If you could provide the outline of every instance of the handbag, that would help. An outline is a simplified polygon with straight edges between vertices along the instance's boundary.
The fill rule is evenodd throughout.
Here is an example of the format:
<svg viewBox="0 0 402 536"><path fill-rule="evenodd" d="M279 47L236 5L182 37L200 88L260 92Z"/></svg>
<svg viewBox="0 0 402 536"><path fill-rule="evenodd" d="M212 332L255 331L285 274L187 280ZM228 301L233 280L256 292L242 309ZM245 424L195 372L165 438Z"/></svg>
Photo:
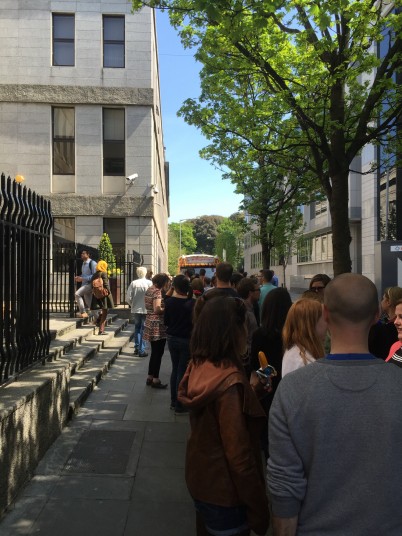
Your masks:
<svg viewBox="0 0 402 536"><path fill-rule="evenodd" d="M92 283L92 292L95 298L98 299L102 299L107 296L108 296L109 292L104 286L103 283L103 279L100 275L99 277L93 280Z"/></svg>

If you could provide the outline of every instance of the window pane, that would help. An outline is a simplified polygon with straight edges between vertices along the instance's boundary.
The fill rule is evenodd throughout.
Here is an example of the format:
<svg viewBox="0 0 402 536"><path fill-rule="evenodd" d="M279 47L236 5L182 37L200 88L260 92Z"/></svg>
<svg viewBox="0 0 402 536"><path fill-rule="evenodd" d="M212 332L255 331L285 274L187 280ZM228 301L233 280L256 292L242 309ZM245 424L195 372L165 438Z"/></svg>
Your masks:
<svg viewBox="0 0 402 536"><path fill-rule="evenodd" d="M74 43L55 42L54 44L53 65L60 66L74 66Z"/></svg>
<svg viewBox="0 0 402 536"><path fill-rule="evenodd" d="M53 65L60 66L74 66L74 52L75 22L74 15L59 15L53 14Z"/></svg>
<svg viewBox="0 0 402 536"><path fill-rule="evenodd" d="M53 146L53 174L74 174L75 167L74 148L74 141L67 141L54 141Z"/></svg>
<svg viewBox="0 0 402 536"><path fill-rule="evenodd" d="M104 67L120 67L124 68L125 64L124 61L124 44L104 44Z"/></svg>
<svg viewBox="0 0 402 536"><path fill-rule="evenodd" d="M104 23L104 31L103 35L104 41L124 41L125 36L124 35L124 29L125 21L124 17L104 17L103 21Z"/></svg>
<svg viewBox="0 0 402 536"><path fill-rule="evenodd" d="M104 175L124 175L125 171L125 142L108 142L104 141Z"/></svg>
<svg viewBox="0 0 402 536"><path fill-rule="evenodd" d="M75 110L72 108L53 108L54 120L54 137L57 138L61 137L64 138L74 138L74 115Z"/></svg>
<svg viewBox="0 0 402 536"><path fill-rule="evenodd" d="M70 39L74 40L74 15L57 15L53 14L53 35L55 39Z"/></svg>
<svg viewBox="0 0 402 536"><path fill-rule="evenodd" d="M124 124L124 119L125 111L122 109L104 109L104 140L120 140L120 141L125 139Z"/></svg>

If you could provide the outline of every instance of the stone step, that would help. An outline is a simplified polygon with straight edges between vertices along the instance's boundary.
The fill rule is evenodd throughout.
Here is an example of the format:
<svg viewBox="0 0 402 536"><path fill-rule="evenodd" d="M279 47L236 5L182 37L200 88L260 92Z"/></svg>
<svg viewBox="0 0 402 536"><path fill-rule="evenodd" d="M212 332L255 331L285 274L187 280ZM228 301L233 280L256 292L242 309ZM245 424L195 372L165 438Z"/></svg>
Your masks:
<svg viewBox="0 0 402 536"><path fill-rule="evenodd" d="M124 322L120 331L116 334L112 332L105 336L101 336L103 340L103 344L94 357L87 361L79 368L75 372L70 379L70 390L69 419L78 411L82 404L101 380L111 367L125 345L129 343L134 333L134 326Z"/></svg>

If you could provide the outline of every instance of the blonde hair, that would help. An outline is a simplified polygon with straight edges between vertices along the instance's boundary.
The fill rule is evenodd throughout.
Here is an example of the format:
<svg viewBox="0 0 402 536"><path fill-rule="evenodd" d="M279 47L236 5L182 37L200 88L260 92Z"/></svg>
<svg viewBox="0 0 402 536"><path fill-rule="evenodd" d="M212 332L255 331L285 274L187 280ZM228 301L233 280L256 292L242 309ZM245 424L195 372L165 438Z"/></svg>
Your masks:
<svg viewBox="0 0 402 536"><path fill-rule="evenodd" d="M293 304L289 310L282 333L284 349L288 350L295 345L298 346L304 364L307 364L306 352L308 352L316 359L323 357L325 354L323 343L319 338L316 332L316 326L323 313L322 305L318 301L307 298L301 298Z"/></svg>
<svg viewBox="0 0 402 536"><path fill-rule="evenodd" d="M102 260L99 260L96 266L96 270L100 272L107 272L108 265L106 261Z"/></svg>

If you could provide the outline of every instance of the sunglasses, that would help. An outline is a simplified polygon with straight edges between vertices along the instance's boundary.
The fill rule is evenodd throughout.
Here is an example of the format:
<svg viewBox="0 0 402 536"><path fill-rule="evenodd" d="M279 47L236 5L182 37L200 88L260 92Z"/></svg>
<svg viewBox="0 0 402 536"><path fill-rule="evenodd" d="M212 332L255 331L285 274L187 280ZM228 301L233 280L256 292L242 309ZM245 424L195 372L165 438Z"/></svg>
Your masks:
<svg viewBox="0 0 402 536"><path fill-rule="evenodd" d="M323 286L319 286L321 287L313 287L309 290L316 292L317 293L324 290L326 288Z"/></svg>

